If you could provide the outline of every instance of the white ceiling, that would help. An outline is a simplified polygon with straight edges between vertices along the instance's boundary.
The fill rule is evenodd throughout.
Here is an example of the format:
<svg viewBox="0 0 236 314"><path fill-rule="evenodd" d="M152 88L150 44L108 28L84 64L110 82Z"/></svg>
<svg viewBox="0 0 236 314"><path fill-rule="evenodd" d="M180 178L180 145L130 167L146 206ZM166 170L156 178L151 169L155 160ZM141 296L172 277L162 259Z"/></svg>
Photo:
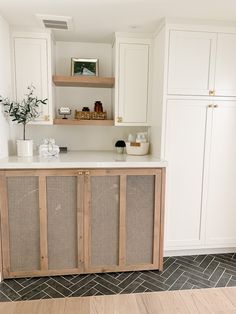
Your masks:
<svg viewBox="0 0 236 314"><path fill-rule="evenodd" d="M111 42L112 34L116 31L154 32L161 19L168 17L211 20L215 20L236 22L236 0L0 0L0 13L11 25L33 27L39 27L39 22L34 14L43 14L73 16L74 31L56 31L55 36L57 40L73 41Z"/></svg>

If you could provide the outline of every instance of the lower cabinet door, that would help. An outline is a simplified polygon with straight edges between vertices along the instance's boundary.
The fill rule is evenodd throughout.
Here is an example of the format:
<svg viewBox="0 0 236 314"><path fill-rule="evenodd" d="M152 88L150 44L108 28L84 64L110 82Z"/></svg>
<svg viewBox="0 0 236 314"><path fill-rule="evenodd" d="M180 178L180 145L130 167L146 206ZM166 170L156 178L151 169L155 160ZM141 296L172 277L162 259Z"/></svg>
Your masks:
<svg viewBox="0 0 236 314"><path fill-rule="evenodd" d="M85 250L87 249L85 256L85 270L96 269L99 271L118 267L119 263L119 220L120 198L120 176L112 172L98 171L92 171L86 186L88 188L87 199L89 203L85 204L87 213L85 211L85 217L89 219L85 225L86 230L85 231L88 237L88 246L85 242Z"/></svg>
<svg viewBox="0 0 236 314"><path fill-rule="evenodd" d="M212 122L211 145L210 157L208 175L207 203L206 240L206 245L208 246L220 248L221 247L236 247L236 191L235 193L236 182L236 102L228 101L217 101L214 110L213 108Z"/></svg>
<svg viewBox="0 0 236 314"><path fill-rule="evenodd" d="M177 249L193 248L202 245L204 240L202 230L203 226L202 221L202 189L204 162L205 143L206 133L208 133L209 119L212 109L207 109L209 104L207 101L191 100L169 100L167 103L165 139L165 158L168 162L167 175L166 204L166 208L165 249Z"/></svg>
<svg viewBox="0 0 236 314"><path fill-rule="evenodd" d="M3 265L3 274L4 278L62 274L79 273L83 271L83 206L84 176L77 175L78 170L19 170L17 171L7 171L0 175L0 188L1 226Z"/></svg>
<svg viewBox="0 0 236 314"><path fill-rule="evenodd" d="M125 240L126 251L125 249L126 261L126 265L153 264L154 232L155 203L155 175L127 175L126 188L126 219L125 223L126 229ZM157 240L156 247L157 251L159 251L159 243Z"/></svg>
<svg viewBox="0 0 236 314"><path fill-rule="evenodd" d="M8 277L12 273L16 273L21 272L25 273L40 270L40 231L39 214L40 210L39 205L39 178L33 175L22 175L18 174L1 178L1 198L2 204L1 208L2 212L1 218L2 238L3 268L4 277Z"/></svg>
<svg viewBox="0 0 236 314"><path fill-rule="evenodd" d="M47 227L47 240L48 262L48 270L62 270L64 271L72 269L77 269L80 265L82 261L82 242L80 237L80 233L82 236L82 205L81 207L82 201L80 194L83 189L83 182L80 182L81 177L66 174L62 176L59 170L58 175L46 176L46 187ZM80 193L77 193L78 189Z"/></svg>
<svg viewBox="0 0 236 314"><path fill-rule="evenodd" d="M88 250L85 254L85 271L90 272L120 271L124 270L147 269L162 269L162 235L163 217L162 212L163 201L161 197L163 190L163 185L162 176L164 177L160 169L130 169L128 170L97 170L91 171L86 183L88 198L85 207L85 251Z"/></svg>

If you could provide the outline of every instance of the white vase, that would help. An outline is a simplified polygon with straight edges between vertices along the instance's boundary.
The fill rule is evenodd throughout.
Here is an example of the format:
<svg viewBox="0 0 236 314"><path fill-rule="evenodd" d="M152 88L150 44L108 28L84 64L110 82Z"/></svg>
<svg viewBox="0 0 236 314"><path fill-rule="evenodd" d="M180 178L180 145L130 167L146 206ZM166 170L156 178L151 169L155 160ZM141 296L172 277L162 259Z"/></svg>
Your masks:
<svg viewBox="0 0 236 314"><path fill-rule="evenodd" d="M33 140L17 140L17 156L22 157L29 157L33 156Z"/></svg>

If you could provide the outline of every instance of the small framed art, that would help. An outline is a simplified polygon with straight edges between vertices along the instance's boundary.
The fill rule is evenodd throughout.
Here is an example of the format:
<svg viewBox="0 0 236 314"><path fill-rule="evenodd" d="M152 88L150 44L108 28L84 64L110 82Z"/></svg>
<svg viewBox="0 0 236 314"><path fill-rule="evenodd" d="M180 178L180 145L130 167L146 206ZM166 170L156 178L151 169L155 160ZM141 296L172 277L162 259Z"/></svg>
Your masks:
<svg viewBox="0 0 236 314"><path fill-rule="evenodd" d="M98 59L88 59L72 58L71 61L71 75L74 76L98 76Z"/></svg>

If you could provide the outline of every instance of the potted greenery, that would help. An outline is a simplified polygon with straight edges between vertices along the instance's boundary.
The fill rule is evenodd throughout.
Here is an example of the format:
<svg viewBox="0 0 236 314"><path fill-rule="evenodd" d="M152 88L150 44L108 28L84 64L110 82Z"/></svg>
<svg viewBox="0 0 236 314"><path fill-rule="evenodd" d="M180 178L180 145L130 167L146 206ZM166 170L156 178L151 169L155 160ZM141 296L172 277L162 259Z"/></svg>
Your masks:
<svg viewBox="0 0 236 314"><path fill-rule="evenodd" d="M28 92L25 97L21 102L11 101L7 98L0 97L0 102L4 107L4 111L10 118L13 121L23 125L23 139L17 139L17 155L23 157L33 156L33 141L29 139L26 139L26 124L40 116L39 107L40 104L46 104L47 99L41 100L37 98L34 94L35 87L32 85L27 88Z"/></svg>

